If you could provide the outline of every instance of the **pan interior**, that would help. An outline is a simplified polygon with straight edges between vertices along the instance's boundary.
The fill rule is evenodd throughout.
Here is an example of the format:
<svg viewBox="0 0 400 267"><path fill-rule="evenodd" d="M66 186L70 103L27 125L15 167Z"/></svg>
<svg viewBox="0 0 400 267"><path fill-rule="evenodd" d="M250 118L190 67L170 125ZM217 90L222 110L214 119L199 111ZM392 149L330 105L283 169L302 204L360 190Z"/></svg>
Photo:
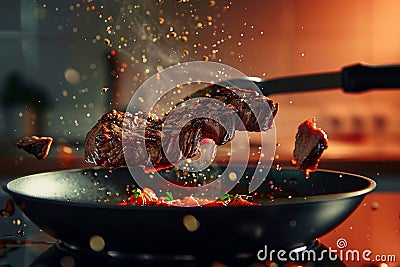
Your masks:
<svg viewBox="0 0 400 267"><path fill-rule="evenodd" d="M72 170L35 174L14 179L5 186L6 190L19 195L47 200L57 200L74 203L99 203L115 205L127 197L126 188L136 186L127 168L109 169ZM263 183L255 192L262 204L293 203L308 201L320 201L328 199L337 199L361 195L372 191L375 187L375 182L365 177L351 174L323 170L312 173L310 178L306 179L304 172L292 169L285 169L279 170L272 169ZM246 194L250 178L242 178L236 187L232 190L231 194ZM247 169L246 174L251 178L252 169Z"/></svg>

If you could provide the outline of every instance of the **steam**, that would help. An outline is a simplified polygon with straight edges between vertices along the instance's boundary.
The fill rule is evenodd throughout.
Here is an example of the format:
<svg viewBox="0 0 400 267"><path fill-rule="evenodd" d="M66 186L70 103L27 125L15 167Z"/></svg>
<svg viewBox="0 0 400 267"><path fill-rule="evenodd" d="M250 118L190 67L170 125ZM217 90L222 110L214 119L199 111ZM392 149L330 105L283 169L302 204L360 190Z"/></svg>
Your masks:
<svg viewBox="0 0 400 267"><path fill-rule="evenodd" d="M144 58L146 58L149 66L154 68L159 65L166 66L178 63L182 56L177 54L181 47L174 44L173 44L165 38L168 33L166 28L168 27L168 32L175 27L171 24L173 19L169 17L166 19L163 17L171 15L166 13L157 5L156 5L150 1L144 1L135 8L128 4L130 1L125 0L121 11L122 15L118 17L118 24L128 24L128 35L134 44L134 53L142 53L142 63ZM162 18L167 21L171 21L168 26L160 22L159 18ZM176 46L175 49L172 45Z"/></svg>
<svg viewBox="0 0 400 267"><path fill-rule="evenodd" d="M130 0L124 0L120 5L110 4L108 8L115 9L111 11L116 15L108 16L105 21L105 32L110 42L109 44L110 48L116 49L124 55L130 62L132 67L139 72L140 76L147 77L169 66L182 62L183 56L183 50L189 45L184 45L183 41L177 42L168 38L169 34L175 35L175 28L180 27L179 23L187 24L185 21L177 21L172 18L172 12L165 12L161 5L150 1L143 1L135 5ZM121 8L115 10L116 5ZM160 21L165 21L165 23L160 23ZM171 11L174 9L167 8Z"/></svg>
<svg viewBox="0 0 400 267"><path fill-rule="evenodd" d="M224 23L218 23L222 18L222 14L230 8L222 3L226 0L221 0L217 6L214 1L165 1L161 0L155 1L139 1L135 3L131 0L123 0L121 1L107 2L102 11L101 19L105 22L104 37L108 39L107 45L121 53L127 58L127 64L137 71L136 75L141 82L158 71L175 64L185 62L199 60L205 60L222 61L217 56L220 46L231 39L231 35L224 29Z"/></svg>

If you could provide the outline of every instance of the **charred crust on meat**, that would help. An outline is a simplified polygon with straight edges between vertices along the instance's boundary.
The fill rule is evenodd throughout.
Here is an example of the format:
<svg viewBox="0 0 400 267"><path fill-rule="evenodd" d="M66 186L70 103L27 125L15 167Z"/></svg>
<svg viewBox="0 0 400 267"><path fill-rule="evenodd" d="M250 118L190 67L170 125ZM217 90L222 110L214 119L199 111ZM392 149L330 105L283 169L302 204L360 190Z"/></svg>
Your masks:
<svg viewBox="0 0 400 267"><path fill-rule="evenodd" d="M213 139L218 146L230 141L234 136L235 130L264 131L272 127L273 120L278 110L278 105L266 97L250 90L235 88L224 88L217 86L211 86L193 94L186 99L200 97L209 97L229 108L221 109L219 105L211 104L195 107L191 110L178 103L171 114L165 114L165 117L169 115L167 124L164 120L155 120L153 115L141 113L134 114L113 110L103 115L87 134L85 142L85 158L87 162L106 167L127 166L153 166L157 169L169 168L173 163L192 157L200 150L200 141L205 138ZM179 129L175 129L172 125L179 125L183 117L193 112L194 116L198 112L198 108L207 108L208 118L199 118L191 119ZM209 118L223 118L225 127L217 121ZM126 133L124 137L126 142L122 143L122 132ZM128 159L124 157L124 152L132 156ZM180 151L176 151L175 146L178 142ZM137 146L142 142L145 146ZM242 123L237 122L238 117ZM164 148L161 143L166 144Z"/></svg>
<svg viewBox="0 0 400 267"><path fill-rule="evenodd" d="M48 156L53 139L50 137L43 137L31 136L29 137L25 137L16 143L15 145L17 148L22 149L28 153L34 155L37 159L41 160L46 158Z"/></svg>
<svg viewBox="0 0 400 267"><path fill-rule="evenodd" d="M295 147L293 153L293 158L292 162L295 164L298 169L309 171L315 171L318 165L321 156L323 152L328 146L327 136L325 132L321 129L316 127L315 118L306 120L299 125L297 135L296 133Z"/></svg>

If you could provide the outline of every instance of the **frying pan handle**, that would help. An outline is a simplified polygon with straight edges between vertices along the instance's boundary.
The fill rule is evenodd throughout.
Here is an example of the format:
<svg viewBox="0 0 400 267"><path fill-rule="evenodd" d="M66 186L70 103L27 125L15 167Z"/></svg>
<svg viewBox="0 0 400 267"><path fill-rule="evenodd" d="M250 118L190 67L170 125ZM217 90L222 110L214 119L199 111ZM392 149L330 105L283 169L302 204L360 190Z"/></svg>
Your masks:
<svg viewBox="0 0 400 267"><path fill-rule="evenodd" d="M343 90L347 92L362 92L370 89L379 88L400 88L400 65L374 66L367 65L363 64L357 64L349 66L343 68L341 73L342 85Z"/></svg>

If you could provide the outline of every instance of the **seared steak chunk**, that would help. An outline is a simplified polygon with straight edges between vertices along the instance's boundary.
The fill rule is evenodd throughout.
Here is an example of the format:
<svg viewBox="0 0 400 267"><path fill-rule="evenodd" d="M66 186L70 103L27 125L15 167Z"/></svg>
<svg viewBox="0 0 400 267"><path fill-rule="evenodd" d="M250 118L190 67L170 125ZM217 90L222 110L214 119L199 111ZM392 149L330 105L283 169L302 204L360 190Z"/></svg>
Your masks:
<svg viewBox="0 0 400 267"><path fill-rule="evenodd" d="M317 167L321 156L323 152L328 146L327 136L323 130L316 127L315 119L310 119L303 122L299 125L297 135L296 133L295 147L293 153L293 162L297 168L309 171L314 171Z"/></svg>
<svg viewBox="0 0 400 267"><path fill-rule="evenodd" d="M198 153L201 140L206 138L213 139L217 145L225 144L234 137L235 130L262 131L269 129L279 106L266 97L249 90L233 88L233 90L213 86L213 90L207 89L194 93L190 98L203 97L209 97L219 101L209 102L193 102L189 105L178 105L169 113L165 114L164 120L153 120L151 114L138 113L134 115L130 113L113 110L103 115L93 128L87 133L85 143L85 157L87 162L107 167L116 166L151 166L157 169L164 169L184 159L192 157ZM198 114L206 114L208 117L196 116ZM124 157L124 152L129 155L129 159Z"/></svg>
<svg viewBox="0 0 400 267"><path fill-rule="evenodd" d="M16 143L15 146L19 148L24 150L30 154L32 154L38 159L44 159L48 156L49 152L53 139L50 137L42 137L32 136L30 137L25 137Z"/></svg>

